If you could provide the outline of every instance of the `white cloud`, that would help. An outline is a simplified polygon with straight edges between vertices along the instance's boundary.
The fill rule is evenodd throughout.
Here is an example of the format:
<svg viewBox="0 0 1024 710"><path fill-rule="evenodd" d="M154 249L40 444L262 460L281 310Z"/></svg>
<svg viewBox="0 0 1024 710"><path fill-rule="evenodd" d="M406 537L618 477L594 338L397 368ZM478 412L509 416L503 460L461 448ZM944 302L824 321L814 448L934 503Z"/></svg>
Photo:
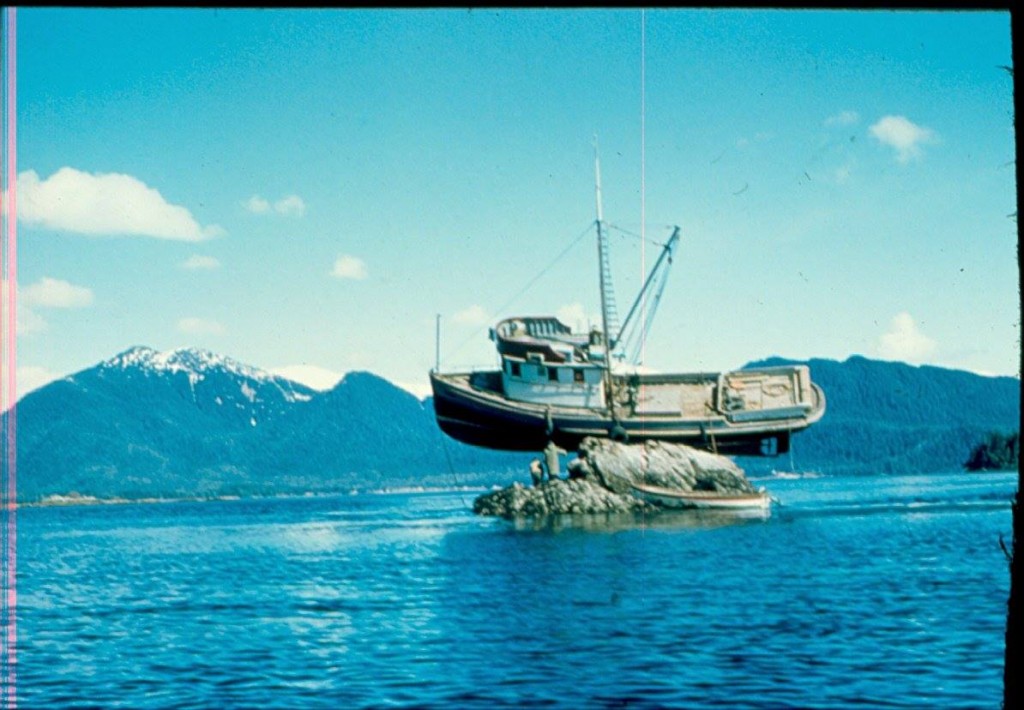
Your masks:
<svg viewBox="0 0 1024 710"><path fill-rule="evenodd" d="M61 377L61 376L42 367L36 366L20 366L16 368L17 392L17 396L19 399L26 394L39 388Z"/></svg>
<svg viewBox="0 0 1024 710"><path fill-rule="evenodd" d="M220 262L214 257L199 255L191 255L186 261L181 264L182 268L190 270L210 270L220 268Z"/></svg>
<svg viewBox="0 0 1024 710"><path fill-rule="evenodd" d="M479 305L475 304L454 314L452 318L453 322L462 325L476 326L483 325L491 320L488 312Z"/></svg>
<svg viewBox="0 0 1024 710"><path fill-rule="evenodd" d="M735 143L735 148L742 150L758 144L762 144L773 139L774 135L773 132L759 131L752 137L743 136L737 139Z"/></svg>
<svg viewBox="0 0 1024 710"><path fill-rule="evenodd" d="M332 390L339 383L346 373L336 371L318 366L305 364L285 366L271 369L271 373L299 383L321 392ZM402 381L388 380L394 385L408 392L421 400L431 395L432 391L429 383L426 379L419 381ZM353 369L363 369L357 367Z"/></svg>
<svg viewBox="0 0 1024 710"><path fill-rule="evenodd" d="M306 208L305 202L298 195L292 194L284 197L271 204L268 200L259 195L253 195L248 200L243 203L243 207L254 214L265 214L273 211L282 215L300 217L304 215Z"/></svg>
<svg viewBox="0 0 1024 710"><path fill-rule="evenodd" d="M272 369L271 373L305 385L319 391L326 391L332 389L340 380L344 373L339 373L329 369L313 365L302 364L285 366Z"/></svg>
<svg viewBox="0 0 1024 710"><path fill-rule="evenodd" d="M79 308L91 305L93 301L93 292L88 288L74 285L65 281L44 276L40 281L20 289L21 297L27 305L49 308Z"/></svg>
<svg viewBox="0 0 1024 710"><path fill-rule="evenodd" d="M48 324L37 312L20 303L17 305L16 326L16 330L18 337L25 334L42 332L48 330Z"/></svg>
<svg viewBox="0 0 1024 710"><path fill-rule="evenodd" d="M599 326L600 322L600 315L588 314L582 304L577 302L564 305L557 309L555 314L557 318L577 332L583 332L587 330L589 326L594 325Z"/></svg>
<svg viewBox="0 0 1024 710"><path fill-rule="evenodd" d="M906 163L913 159L921 157L922 153L921 145L937 142L937 134L929 128L919 126L902 116L893 116L889 115L882 118L870 127L871 134L882 143L895 149L898 161L902 163Z"/></svg>
<svg viewBox="0 0 1024 710"><path fill-rule="evenodd" d="M859 121L859 116L857 112L848 110L844 110L839 113L829 117L825 121L825 126L847 126L855 124Z"/></svg>
<svg viewBox="0 0 1024 710"><path fill-rule="evenodd" d="M92 305L93 295L91 289L73 285L68 282L44 276L40 281L27 287L18 287L17 292L16 320L15 329L18 337L28 334L43 332L50 328L47 322L35 309L36 307L49 308L77 308ZM7 280L0 280L0 287L6 302L7 288ZM0 315L0 319L6 316L6 311Z"/></svg>
<svg viewBox="0 0 1024 710"><path fill-rule="evenodd" d="M94 174L83 172L70 167L64 167L43 181L33 169L20 173L17 179L17 218L27 225L82 234L143 236L180 241L199 241L222 234L223 230L215 225L201 226L186 208L168 203L158 191L132 176L118 173Z"/></svg>
<svg viewBox="0 0 1024 710"><path fill-rule="evenodd" d="M282 215L295 216L302 216L306 208L304 201L298 195L290 195L274 203L274 210Z"/></svg>
<svg viewBox="0 0 1024 710"><path fill-rule="evenodd" d="M889 330L880 337L878 345L878 353L882 358L890 360L900 360L912 363L920 363L933 354L936 348L936 342L924 334L918 327L912 316L907 312L901 312L891 319Z"/></svg>
<svg viewBox="0 0 1024 710"><path fill-rule="evenodd" d="M421 400L432 395L432 390L428 380L411 382L407 381L393 381L392 384L408 392Z"/></svg>
<svg viewBox="0 0 1024 710"><path fill-rule="evenodd" d="M216 321L194 317L186 317L180 319L177 324L177 328L179 332L191 335L222 335L225 331L224 327Z"/></svg>
<svg viewBox="0 0 1024 710"><path fill-rule="evenodd" d="M365 262L357 257L349 255L342 255L337 258L334 264L331 275L338 278L360 280L367 278L367 272Z"/></svg>
<svg viewBox="0 0 1024 710"><path fill-rule="evenodd" d="M835 169L832 174L832 177L835 183L840 184L846 183L849 179L852 173L852 164L848 163Z"/></svg>
<svg viewBox="0 0 1024 710"><path fill-rule="evenodd" d="M270 209L270 205L268 201L258 195L254 195L242 205L249 211L258 214L267 213Z"/></svg>

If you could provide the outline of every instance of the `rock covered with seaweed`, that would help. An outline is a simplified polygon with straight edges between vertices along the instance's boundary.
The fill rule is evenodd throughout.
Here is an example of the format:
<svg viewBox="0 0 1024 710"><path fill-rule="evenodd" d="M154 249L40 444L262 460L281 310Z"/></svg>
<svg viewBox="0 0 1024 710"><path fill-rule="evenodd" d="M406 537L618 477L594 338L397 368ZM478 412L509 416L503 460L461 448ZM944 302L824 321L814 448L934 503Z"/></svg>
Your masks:
<svg viewBox="0 0 1024 710"><path fill-rule="evenodd" d="M579 478L571 478L567 480L556 479L529 488L517 482L505 488L479 496L474 503L474 512L478 514L511 518L565 514L627 512L647 507L644 502L628 494L620 494L606 488L596 481Z"/></svg>

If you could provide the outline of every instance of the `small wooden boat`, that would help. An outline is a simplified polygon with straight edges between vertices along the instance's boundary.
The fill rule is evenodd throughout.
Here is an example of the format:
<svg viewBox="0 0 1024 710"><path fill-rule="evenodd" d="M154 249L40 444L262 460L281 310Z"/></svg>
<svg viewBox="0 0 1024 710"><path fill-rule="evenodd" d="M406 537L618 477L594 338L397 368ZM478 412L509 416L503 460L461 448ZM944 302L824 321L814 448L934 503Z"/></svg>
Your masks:
<svg viewBox="0 0 1024 710"><path fill-rule="evenodd" d="M648 502L668 508L748 510L764 510L770 508L772 500L770 495L763 489L753 493L726 493L715 491L684 491L645 484L633 483L631 486L633 495Z"/></svg>

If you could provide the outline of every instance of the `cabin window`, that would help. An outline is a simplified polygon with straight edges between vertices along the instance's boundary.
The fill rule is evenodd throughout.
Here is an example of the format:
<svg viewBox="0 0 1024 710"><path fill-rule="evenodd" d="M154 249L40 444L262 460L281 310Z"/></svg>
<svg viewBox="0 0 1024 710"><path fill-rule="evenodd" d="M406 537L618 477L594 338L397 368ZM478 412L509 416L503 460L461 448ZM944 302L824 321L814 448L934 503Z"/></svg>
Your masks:
<svg viewBox="0 0 1024 710"><path fill-rule="evenodd" d="M584 371L581 369L574 369L574 383L584 383Z"/></svg>
<svg viewBox="0 0 1024 710"><path fill-rule="evenodd" d="M548 373L548 380L558 382L558 368L549 368Z"/></svg>
<svg viewBox="0 0 1024 710"><path fill-rule="evenodd" d="M520 363L516 362L510 362L510 373L512 376L519 377L521 376L521 372Z"/></svg>

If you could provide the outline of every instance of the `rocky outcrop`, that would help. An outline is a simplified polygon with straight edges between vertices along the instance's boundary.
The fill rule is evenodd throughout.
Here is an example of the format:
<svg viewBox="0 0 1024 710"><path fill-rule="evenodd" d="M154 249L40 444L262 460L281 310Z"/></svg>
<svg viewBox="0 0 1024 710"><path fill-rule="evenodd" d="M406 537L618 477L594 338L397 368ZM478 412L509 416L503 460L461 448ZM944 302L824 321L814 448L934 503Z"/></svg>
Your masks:
<svg viewBox="0 0 1024 710"><path fill-rule="evenodd" d="M542 483L534 487L526 487L517 482L508 487L479 496L474 503L474 512L481 515L499 516L508 518L540 516L559 514L627 512L648 507L645 503L629 494L620 494L603 487L599 482L579 478L566 480L558 479Z"/></svg>
<svg viewBox="0 0 1024 710"><path fill-rule="evenodd" d="M568 463L569 480L554 479L529 488L517 482L509 487L482 495L473 503L476 514L515 518L559 514L628 512L652 507L632 495L630 484L636 482L681 491L710 491L739 494L756 492L741 470L730 458L685 446L654 441L631 445L604 439L588 438L581 443L577 458Z"/></svg>
<svg viewBox="0 0 1024 710"><path fill-rule="evenodd" d="M639 483L683 491L712 491L724 493L754 493L755 489L746 478L742 470L728 457L682 445L651 441L633 445L624 444L605 439L587 438L581 444L577 459L567 464L570 477L597 481L606 488L620 494L630 494L630 483Z"/></svg>

